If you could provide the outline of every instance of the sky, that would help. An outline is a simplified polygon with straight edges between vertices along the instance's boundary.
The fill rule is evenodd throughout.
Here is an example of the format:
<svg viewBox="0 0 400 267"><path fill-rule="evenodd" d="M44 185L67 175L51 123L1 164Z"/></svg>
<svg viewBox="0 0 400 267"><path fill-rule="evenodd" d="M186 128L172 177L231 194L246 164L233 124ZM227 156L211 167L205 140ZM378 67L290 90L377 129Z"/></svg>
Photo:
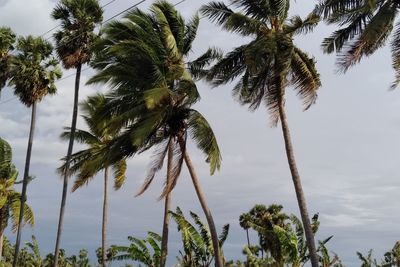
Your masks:
<svg viewBox="0 0 400 267"><path fill-rule="evenodd" d="M313 33L295 40L296 44L315 57L323 84L316 104L306 112L302 111L301 102L289 87L286 102L289 123L296 155L310 214L319 213L321 224L317 239L334 236L327 247L339 255L346 266L359 266L355 251L366 252L373 247L378 260L400 239L399 173L400 143L398 138L400 130L400 90L388 90L395 74L391 68L390 49L385 47L343 75L337 74L334 55L323 55L320 46L322 39L331 33L334 28L321 24ZM267 112L263 107L252 113L231 98L232 85L211 89L207 84L199 82L199 89L202 99L196 106L209 121L217 137L223 158L221 170L212 176L202 154L192 145L188 148L196 167L219 231L226 222L231 225L230 235L224 247L227 259L241 259L241 250L246 241L245 232L238 226L238 217L256 204L282 203L285 212L299 216L294 190L284 150L281 128L271 128ZM42 101L38 107L38 115L30 173L36 177L28 187L28 201L36 214L36 227L24 229L23 240L29 240L32 234L37 237L43 253L53 252L61 197L62 181L55 171L67 150L67 144L59 139L62 128L70 125L73 96L73 71L63 71L65 79L57 83L59 93ZM157 201L163 182L163 174L158 175L157 181L145 195L137 198L133 197L144 178L151 156L150 152L129 160L127 181L124 187L110 195L109 244L124 244L128 235L144 237L147 231L161 232L163 203ZM102 193L103 181L100 175L88 186L68 195L62 244L68 253L75 253L81 248L87 248L93 257L95 249L100 246ZM20 35L40 35L57 25L49 15L57 2L53 0L0 0L0 25L7 25ZM22 177L30 120L30 111L15 99L10 88L5 88L0 99L0 136L8 141L14 149L14 160ZM199 55L210 46L219 47L226 51L247 41L239 36L223 32L202 18L192 57ZM172 198L174 207L179 206L185 212L193 211L201 215L201 209L186 169L181 176ZM187 0L176 7L186 18L190 18L206 0ZM105 8L105 19L140 1L116 0ZM84 86L85 81L94 73L88 70L82 73L81 99L97 92L106 92L107 88L99 86ZM291 14L305 15L313 9L314 1L298 0L292 1ZM179 235L172 222L169 264L174 262L174 254L180 247ZM146 10L153 1L147 0L138 6ZM83 121L79 120L78 127L84 128ZM75 151L83 147L75 145ZM51 33L44 36L51 39Z"/></svg>

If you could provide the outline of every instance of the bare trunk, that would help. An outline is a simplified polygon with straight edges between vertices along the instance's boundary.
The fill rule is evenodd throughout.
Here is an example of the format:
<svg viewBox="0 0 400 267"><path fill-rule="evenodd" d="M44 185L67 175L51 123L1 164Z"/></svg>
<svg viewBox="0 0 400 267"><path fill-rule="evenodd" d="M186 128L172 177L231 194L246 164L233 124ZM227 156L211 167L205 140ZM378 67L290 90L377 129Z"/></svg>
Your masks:
<svg viewBox="0 0 400 267"><path fill-rule="evenodd" d="M103 205L102 226L102 266L105 267L107 266L106 261L107 263L107 258L106 254L107 250L107 243L106 239L107 234L108 214L108 167L106 167L104 171L104 193L103 197L104 197L103 201Z"/></svg>
<svg viewBox="0 0 400 267"><path fill-rule="evenodd" d="M209 227L211 235L214 253L215 261L215 267L223 267L223 260L220 252L219 241L214 221L210 210L207 204L205 196L200 185L199 180L195 171L194 167L188 154L186 150L184 150L184 159L190 173L194 187L202 208L207 220Z"/></svg>
<svg viewBox="0 0 400 267"><path fill-rule="evenodd" d="M279 99L279 113L285 144L286 153L295 189L297 199L303 224L311 261L312 267L318 267L319 263L318 256L316 250L314 236L311 225L308 212L304 193L302 187L301 183L301 179L297 169L294 153L292 143L285 110L284 97L281 92Z"/></svg>
<svg viewBox="0 0 400 267"><path fill-rule="evenodd" d="M2 232L0 235L0 262L2 259L3 245L4 239L4 235Z"/></svg>
<svg viewBox="0 0 400 267"><path fill-rule="evenodd" d="M17 265L21 240L22 229L23 223L24 211L26 199L26 195L27 187L29 180L29 172L31 156L33 143L36 119L36 103L33 103L32 107L30 131L29 135L27 151L24 171L23 182L20 205L20 212L18 221L16 242L13 263L13 267L16 267Z"/></svg>
<svg viewBox="0 0 400 267"><path fill-rule="evenodd" d="M249 235L249 231L250 230L246 229L246 233L247 239L248 247L250 247L250 240Z"/></svg>
<svg viewBox="0 0 400 267"><path fill-rule="evenodd" d="M75 87L73 109L73 113L71 126L71 130L69 144L66 158L65 171L63 179L63 183L62 198L61 202L59 218L57 234L55 247L53 267L57 267L58 261L61 238L63 227L64 217L66 202L68 188L69 168L71 157L73 150L73 146L77 120L78 110L79 90L81 71L81 65L78 65L76 70Z"/></svg>
<svg viewBox="0 0 400 267"><path fill-rule="evenodd" d="M171 192L169 192L165 197L164 215L162 235L161 248L160 267L165 267L168 253L168 245L169 223L169 212L171 204ZM173 152L172 144L172 140L170 140L169 148L168 149L167 170L167 179L166 184L168 185L171 179Z"/></svg>

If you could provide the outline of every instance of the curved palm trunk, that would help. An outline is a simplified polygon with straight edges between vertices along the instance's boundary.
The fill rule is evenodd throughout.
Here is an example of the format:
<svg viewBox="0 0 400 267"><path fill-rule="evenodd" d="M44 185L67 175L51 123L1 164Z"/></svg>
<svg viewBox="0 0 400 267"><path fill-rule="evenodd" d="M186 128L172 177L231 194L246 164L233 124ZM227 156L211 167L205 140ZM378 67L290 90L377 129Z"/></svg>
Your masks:
<svg viewBox="0 0 400 267"><path fill-rule="evenodd" d="M248 247L250 247L250 240L249 235L249 231L250 230L246 229L246 233L247 239Z"/></svg>
<svg viewBox="0 0 400 267"><path fill-rule="evenodd" d="M102 266L105 267L107 266L106 261L107 263L107 258L106 254L107 250L107 242L106 242L108 218L108 167L106 167L104 171L104 186L103 205L102 226Z"/></svg>
<svg viewBox="0 0 400 267"><path fill-rule="evenodd" d="M213 246L215 261L215 267L223 267L223 260L221 254L219 245L219 241L215 225L211 212L207 204L205 196L200 185L199 180L195 171L194 167L188 154L186 150L184 150L184 159L189 171L194 187L202 208L207 220L209 227Z"/></svg>
<svg viewBox="0 0 400 267"><path fill-rule="evenodd" d="M63 179L63 184L62 197L59 218L57 234L55 247L53 267L57 267L59 255L59 249L61 238L62 231L63 227L64 216L68 186L68 179L69 167L72 153L77 120L78 110L79 88L80 83L81 69L82 65L81 64L77 66L75 82L74 102L73 107L73 113L71 127L71 131L69 143L68 150L66 158L66 168Z"/></svg>
<svg viewBox="0 0 400 267"><path fill-rule="evenodd" d="M284 97L285 96L281 95L278 101L279 109L279 113L283 135L285 143L286 154L294 185L298 203L303 224L308 247L310 255L311 263L312 267L318 267L319 265L318 255L317 255L314 237L308 213L307 206L304 193L302 187L301 183L301 179L297 169L294 153L292 143L285 110Z"/></svg>
<svg viewBox="0 0 400 267"><path fill-rule="evenodd" d="M31 156L33 143L34 134L36 121L36 103L33 103L31 109L32 113L31 114L31 121L29 137L24 171L22 191L21 195L20 212L18 221L18 225L16 241L15 250L14 254L13 267L16 267L17 265L21 240L22 228L22 223L24 215L24 210L26 199L26 195L27 187L29 180L29 172Z"/></svg>
<svg viewBox="0 0 400 267"><path fill-rule="evenodd" d="M165 267L168 253L168 245L169 223L169 212L171 204L171 192L169 192L165 197L164 215L162 235L161 246L160 267ZM166 184L168 185L171 179L172 165L173 150L172 147L172 140L170 140L168 151L167 170L167 179Z"/></svg>

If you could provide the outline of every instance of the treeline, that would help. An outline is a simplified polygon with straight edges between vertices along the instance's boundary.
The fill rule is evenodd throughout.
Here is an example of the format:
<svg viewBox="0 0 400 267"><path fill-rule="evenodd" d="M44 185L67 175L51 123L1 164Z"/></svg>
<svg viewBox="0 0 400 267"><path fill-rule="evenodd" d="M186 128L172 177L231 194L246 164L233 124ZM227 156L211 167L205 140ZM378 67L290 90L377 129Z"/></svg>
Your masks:
<svg viewBox="0 0 400 267"><path fill-rule="evenodd" d="M259 244L248 243L245 252L247 259L245 265L258 266L281 266L285 264L300 266L307 261L313 266L341 266L336 256L323 256L326 241L315 242L316 220L310 218L295 158L286 112L285 97L287 89L295 89L306 110L316 102L318 90L322 84L314 59L295 44L296 36L311 32L321 20L339 27L321 43L325 53L338 53L338 66L345 71L384 45L393 31L392 52L396 76L392 88L396 87L400 79L400 24L395 24L399 7L398 0L355 1L351 0L321 0L306 18L289 15L290 0L230 0L230 4L211 2L202 6L199 13L186 20L173 5L164 0L153 3L147 12L133 5L120 20L103 20L103 8L97 0L60 0L51 15L59 25L54 35L54 44L40 37L17 37L9 27L0 27L0 88L10 87L22 103L31 110L31 120L21 194L14 190L17 174L13 164L9 145L2 139L1 172L2 191L1 208L2 234L10 219L17 234L12 266L22 266L20 257L27 250L20 250L22 226L26 223L34 224L33 214L26 203L26 194L30 180L30 165L35 130L37 105L48 95L57 93L56 83L62 76L61 67L75 70L74 99L71 124L60 137L69 141L67 152L58 171L63 178L63 186L55 247L52 266L61 265L61 242L70 176L75 178L72 192L89 183L98 174L102 174L104 182L102 225L101 265L105 267L114 256L108 253L107 232L109 177L112 172L115 190L124 185L127 159L150 150L154 153L147 176L137 195L141 195L147 190L158 173L166 166L165 187L159 196L165 203L162 236L151 233L151 246L159 245L159 261L153 265L165 267L168 254L169 217L176 219L179 214L171 212L172 193L184 166L188 169L197 197L204 213L208 240L207 255L192 261L190 250L182 252L180 263L189 266L204 266L212 262L217 267L226 265L222 250L222 241L217 229L204 191L187 147L188 142L193 142L203 154L212 174L220 168L222 159L216 136L207 120L193 105L201 99L195 82L203 79L212 87L230 84L236 101L252 110L263 106L267 108L272 125L281 127L289 167L300 212L300 219L289 217L259 225L251 220L242 219L243 226L256 231L261 236ZM200 22L200 16L204 16L223 30L245 37L249 41L225 53L217 48L210 48L194 60L189 60ZM94 95L80 102L79 93L82 68L87 64L96 71L86 84L107 85L108 93ZM79 101L86 129L77 129L78 109ZM85 149L74 153L74 142L84 143ZM293 235L297 226L301 226L301 236ZM224 227L222 237L228 232ZM133 244L138 240L131 237Z"/></svg>

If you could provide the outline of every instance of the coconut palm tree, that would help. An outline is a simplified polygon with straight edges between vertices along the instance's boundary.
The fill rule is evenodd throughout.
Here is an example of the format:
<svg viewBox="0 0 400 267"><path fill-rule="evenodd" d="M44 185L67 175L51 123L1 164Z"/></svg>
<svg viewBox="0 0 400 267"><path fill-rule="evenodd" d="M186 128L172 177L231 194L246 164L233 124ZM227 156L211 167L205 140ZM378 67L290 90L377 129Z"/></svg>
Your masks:
<svg viewBox="0 0 400 267"><path fill-rule="evenodd" d="M106 243L108 214L108 176L110 167L114 170L114 187L117 191L122 186L125 180L126 162L122 160L110 166L104 165L102 158L104 153L108 153L104 149L110 141L116 137L116 133L108 131L107 127L107 120L100 123L94 121L94 114L98 108L105 104L106 98L102 95L98 94L88 98L82 105L84 121L88 127L88 131L76 129L75 138L79 143L85 144L88 148L72 154L70 163L69 174L79 173L72 189L74 191L84 185L89 183L92 178L96 175L99 169L103 168L104 172L103 217L102 215L102 266L106 266L106 255L107 247ZM69 140L71 132L69 127L62 135L63 139ZM60 173L65 173L66 163L59 169ZM98 167L100 165L103 167Z"/></svg>
<svg viewBox="0 0 400 267"><path fill-rule="evenodd" d="M386 45L389 38L391 38L392 64L396 74L392 87L395 88L400 82L400 26L398 13L400 6L399 1L393 0L359 1L353 0L320 0L315 11L322 15L327 24L333 24L338 25L339 29L335 30L331 35L323 40L322 46L325 53L332 53L336 52L338 55L338 63L340 70L345 71L352 66L359 62L364 57L372 55L378 49Z"/></svg>
<svg viewBox="0 0 400 267"><path fill-rule="evenodd" d="M2 259L4 231L7 228L10 218L12 222L12 227L13 231L17 230L17 227L19 223L20 212L21 202L21 194L14 189L14 185L18 176L18 172L12 162L12 151L10 145L4 140L0 138L0 260ZM24 213L24 223L33 226L34 224L34 217L33 213L31 209L28 205L24 205L25 212Z"/></svg>
<svg viewBox="0 0 400 267"><path fill-rule="evenodd" d="M108 103L103 110L112 118L110 128L122 129L122 133L112 142L113 152L107 154L116 158L107 161L117 160L117 155L122 158L154 148L155 154L143 186L139 191L138 195L142 194L149 187L158 171L162 169L165 157L168 157L167 176L164 190L160 198L165 198L165 204L160 266L165 266L167 254L168 226L168 212L170 205L170 193L177 182L184 160L188 167L198 196L210 226L217 266L222 266L222 260L219 254L218 238L212 216L207 204L192 163L186 149L187 138L189 133L201 150L205 153L210 164L212 174L219 168L221 159L217 143L209 124L199 112L190 107L199 100L199 95L191 74L198 74L211 58L218 55L210 50L203 57L191 62L186 61L196 35L199 19L197 14L187 23L170 3L159 1L152 5L150 14L135 9L127 14L122 21L113 22L103 28L104 39L97 48L98 52L92 66L99 71L89 82L112 85L112 90L107 97Z"/></svg>
<svg viewBox="0 0 400 267"><path fill-rule="evenodd" d="M31 109L31 123L28 142L23 180L21 200L21 211L19 221L16 241L14 266L16 266L21 239L21 234L22 220L24 217L24 205L26 198L27 187L29 180L29 172L32 149L36 119L36 111L37 105L47 94L55 94L57 90L54 82L62 76L61 70L58 65L58 61L52 57L53 48L51 43L40 37L27 36L18 38L16 49L16 55L13 56L10 68L10 73L9 86L14 87L14 93L24 105Z"/></svg>
<svg viewBox="0 0 400 267"><path fill-rule="evenodd" d="M79 90L82 66L90 61L92 55L92 51L91 47L97 36L94 32L96 26L102 22L103 18L103 11L99 4L98 0L60 0L59 4L56 6L51 15L55 20L59 20L61 24L61 30L56 32L54 36L56 44L56 51L65 69L76 69L74 100L71 127L71 131L66 160L66 170L63 176L63 187L59 219L55 249L55 257L54 266L57 266L58 252L60 244L64 218L65 207L68 188L68 173L71 155L72 155L78 112Z"/></svg>
<svg viewBox="0 0 400 267"><path fill-rule="evenodd" d="M318 266L318 258L316 253L314 237L312 231L305 198L296 164L285 108L285 91L288 86L292 86L298 92L298 96L303 100L305 109L309 108L315 101L317 96L317 90L321 84L314 60L294 44L293 40L296 35L309 32L318 24L319 18L316 14L312 13L303 20L298 15L288 18L289 0L263 0L259 1L245 0L230 0L232 6L237 7L241 11L235 11L222 2L211 2L201 8L201 12L212 21L227 31L251 38L250 42L235 48L227 54L212 67L207 75L207 79L215 86L229 83L239 77L238 83L234 87L233 92L241 104L248 105L250 109L256 110L262 102L266 105L271 117L272 125L276 125L280 120L284 139L287 157L305 230L309 248L312 258L312 267Z"/></svg>
<svg viewBox="0 0 400 267"><path fill-rule="evenodd" d="M7 81L9 77L10 61L11 57L10 52L14 49L14 45L16 37L16 36L12 31L10 28L4 27L0 27L0 91L1 93L1 89L5 86Z"/></svg>

